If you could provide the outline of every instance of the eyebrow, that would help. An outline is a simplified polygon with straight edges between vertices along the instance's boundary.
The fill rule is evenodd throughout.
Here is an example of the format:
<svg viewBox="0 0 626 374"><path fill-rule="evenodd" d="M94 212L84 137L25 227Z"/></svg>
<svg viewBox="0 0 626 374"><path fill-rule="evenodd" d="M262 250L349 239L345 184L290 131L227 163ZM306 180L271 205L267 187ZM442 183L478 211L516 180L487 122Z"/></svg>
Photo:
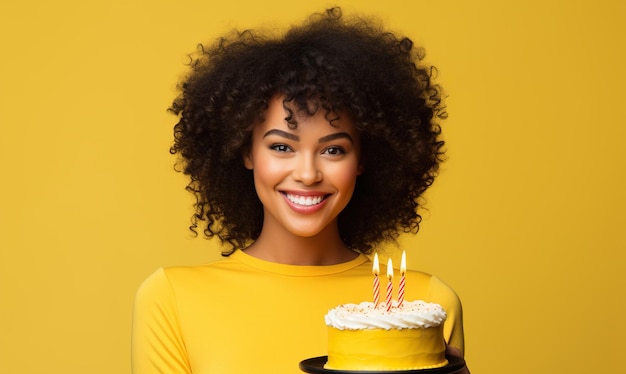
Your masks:
<svg viewBox="0 0 626 374"><path fill-rule="evenodd" d="M271 129L264 134L263 137L264 138L271 135L275 135L283 137L292 140L297 141L301 141L299 136L282 130L276 129ZM348 139L351 143L353 141L352 137L348 133L344 132L337 133L331 134L321 137L318 141L319 144L323 143L337 139L344 138Z"/></svg>
<svg viewBox="0 0 626 374"><path fill-rule="evenodd" d="M350 142L354 142L352 138L348 133L344 132L340 132L338 133L330 134L323 137L319 139L318 143L323 143L337 139L344 138L348 139Z"/></svg>
<svg viewBox="0 0 626 374"><path fill-rule="evenodd" d="M264 138L271 135L276 135L289 139L296 141L300 141L300 137L296 135L282 130L276 129L271 129L264 134L263 137Z"/></svg>

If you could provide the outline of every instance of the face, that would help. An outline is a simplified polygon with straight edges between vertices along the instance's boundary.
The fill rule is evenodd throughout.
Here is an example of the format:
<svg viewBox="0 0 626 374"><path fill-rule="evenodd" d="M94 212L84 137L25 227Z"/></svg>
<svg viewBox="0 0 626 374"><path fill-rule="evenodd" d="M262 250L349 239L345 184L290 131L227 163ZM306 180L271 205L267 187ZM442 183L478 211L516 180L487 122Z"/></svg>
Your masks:
<svg viewBox="0 0 626 374"><path fill-rule="evenodd" d="M331 125L326 118L322 109L313 117L296 117L298 124L297 129L290 129L285 119L287 114L283 107L282 97L276 97L271 102L265 116L265 121L255 126L252 136L252 145L249 154L244 156L244 165L253 171L256 191L264 207L264 223L263 230L285 230L291 234L304 237L312 237L327 229L336 229L338 215L350 201L360 169L360 147L359 136L352 121L345 115Z"/></svg>

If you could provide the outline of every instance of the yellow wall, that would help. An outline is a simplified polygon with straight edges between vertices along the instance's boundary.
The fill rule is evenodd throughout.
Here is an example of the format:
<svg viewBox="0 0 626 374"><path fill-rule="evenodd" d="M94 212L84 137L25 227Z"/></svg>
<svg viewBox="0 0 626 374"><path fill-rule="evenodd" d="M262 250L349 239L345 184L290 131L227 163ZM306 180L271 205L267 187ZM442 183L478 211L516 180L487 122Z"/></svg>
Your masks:
<svg viewBox="0 0 626 374"><path fill-rule="evenodd" d="M624 113L626 9L624 1L552 0L507 2L488 0L460 1L338 1L346 9L378 14L394 29L408 33L427 48L428 60L440 68L440 81L447 87L450 118L444 126L450 158L429 197L428 211L420 235L402 244L410 248L409 265L438 274L458 291L465 305L468 362L475 373L582 373L610 371L618 365L625 347L624 296L625 205L626 117ZM0 192L0 373L128 373L132 296L140 281L159 266L203 262L218 258L216 244L188 236L191 197L183 190L185 179L172 171L173 158L167 153L174 119L164 111L174 95L174 83L184 70L185 54L200 42L234 26L285 25L332 4L328 1L258 1L16 1L10 0L0 3L0 154L2 162Z"/></svg>

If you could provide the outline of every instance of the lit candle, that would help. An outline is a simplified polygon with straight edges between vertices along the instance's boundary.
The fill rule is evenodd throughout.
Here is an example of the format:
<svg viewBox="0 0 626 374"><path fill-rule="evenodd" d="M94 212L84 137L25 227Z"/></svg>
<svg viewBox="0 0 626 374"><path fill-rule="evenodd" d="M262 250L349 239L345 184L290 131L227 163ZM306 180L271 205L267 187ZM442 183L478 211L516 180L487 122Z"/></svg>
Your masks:
<svg viewBox="0 0 626 374"><path fill-rule="evenodd" d="M386 309L389 313L392 307L392 297L393 287L392 283L393 277L393 271L392 262L391 258L388 259L387 270L387 276L388 280L386 298Z"/></svg>
<svg viewBox="0 0 626 374"><path fill-rule="evenodd" d="M379 262L377 254L374 255L373 266L373 273L374 277L373 286L373 301L375 309L377 307L379 303L380 293L380 280L378 276L379 274Z"/></svg>
<svg viewBox="0 0 626 374"><path fill-rule="evenodd" d="M406 279L405 281L406 267L406 255L404 250L402 253L400 272L401 276L399 284L398 297L398 306L402 306L404 299L405 287Z"/></svg>

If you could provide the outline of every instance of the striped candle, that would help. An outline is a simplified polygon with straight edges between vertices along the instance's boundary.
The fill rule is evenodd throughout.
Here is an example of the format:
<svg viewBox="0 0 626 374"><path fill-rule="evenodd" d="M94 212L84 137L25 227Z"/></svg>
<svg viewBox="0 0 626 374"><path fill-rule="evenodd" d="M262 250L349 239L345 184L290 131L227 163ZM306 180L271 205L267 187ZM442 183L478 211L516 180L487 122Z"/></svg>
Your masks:
<svg viewBox="0 0 626 374"><path fill-rule="evenodd" d="M373 301L375 309L378 306L380 297L380 280L378 274L379 276L379 263L378 256L376 253L374 256L373 265L373 269L372 269L374 277L373 286Z"/></svg>
<svg viewBox="0 0 626 374"><path fill-rule="evenodd" d="M386 308L387 312L391 311L392 306L392 302L393 284L392 285L393 277L393 271L392 262L391 258L388 259L387 270L387 275L388 281L387 285L386 302Z"/></svg>
<svg viewBox="0 0 626 374"><path fill-rule="evenodd" d="M402 253L400 272L401 276L399 283L398 296L398 307L402 306L404 299L405 288L406 282L405 276L406 272L406 255L404 250Z"/></svg>

